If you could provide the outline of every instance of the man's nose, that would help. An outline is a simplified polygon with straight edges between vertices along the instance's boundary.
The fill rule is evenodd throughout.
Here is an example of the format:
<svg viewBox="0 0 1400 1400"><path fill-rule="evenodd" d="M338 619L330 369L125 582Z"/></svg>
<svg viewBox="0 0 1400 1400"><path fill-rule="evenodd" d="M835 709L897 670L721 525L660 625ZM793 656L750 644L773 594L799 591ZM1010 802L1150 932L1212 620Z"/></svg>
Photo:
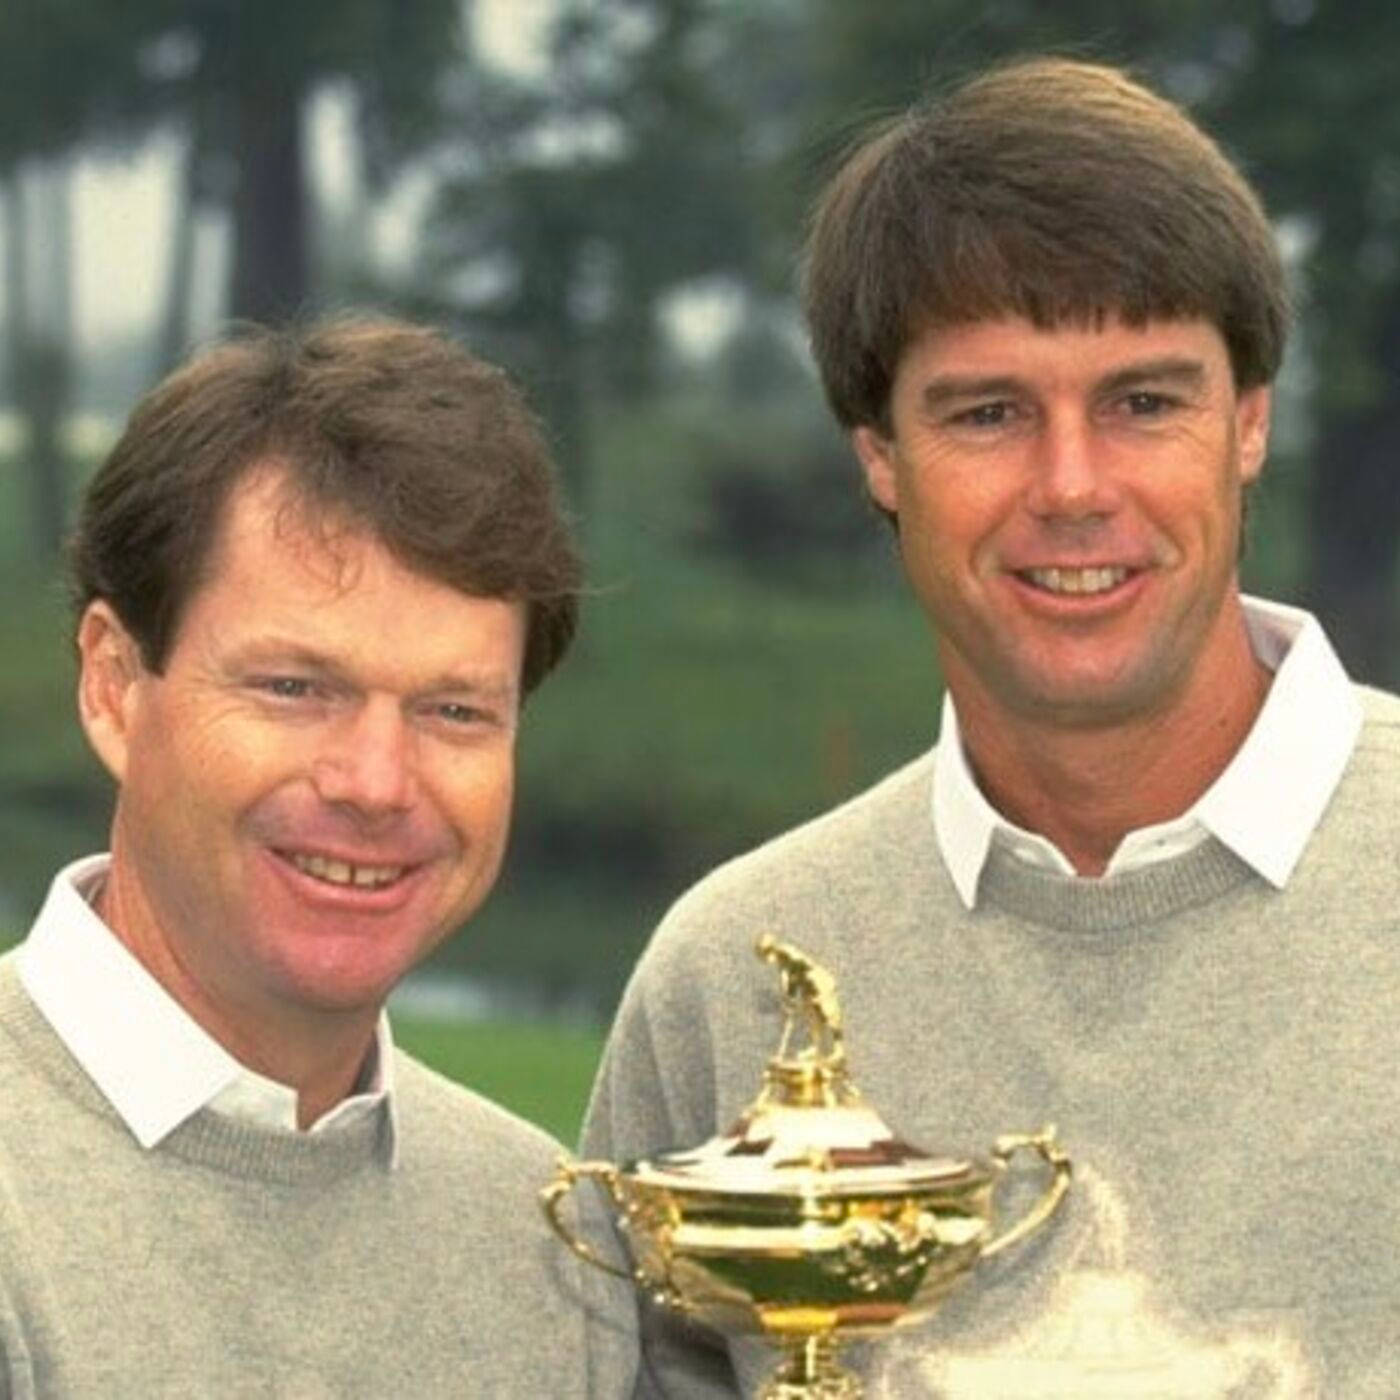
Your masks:
<svg viewBox="0 0 1400 1400"><path fill-rule="evenodd" d="M1050 415L1035 442L1027 504L1032 513L1045 519L1083 519L1111 513L1117 502L1117 491L1103 444L1096 443L1092 425L1077 415Z"/></svg>
<svg viewBox="0 0 1400 1400"><path fill-rule="evenodd" d="M412 805L416 794L415 737L398 703L390 697L371 697L337 720L323 736L313 769L313 781L322 800L374 816L404 811Z"/></svg>

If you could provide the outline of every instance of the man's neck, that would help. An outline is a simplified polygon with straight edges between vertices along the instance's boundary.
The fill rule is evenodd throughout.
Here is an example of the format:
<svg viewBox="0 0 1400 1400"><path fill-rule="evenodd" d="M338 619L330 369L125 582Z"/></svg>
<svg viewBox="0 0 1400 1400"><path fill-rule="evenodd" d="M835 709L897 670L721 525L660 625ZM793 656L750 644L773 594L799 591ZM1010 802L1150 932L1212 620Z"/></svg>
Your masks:
<svg viewBox="0 0 1400 1400"><path fill-rule="evenodd" d="M1224 689L1188 685L1169 705L1099 725L1058 723L1054 717L1005 711L976 686L959 685L954 674L948 677L966 755L979 786L993 807L1006 819L1053 842L1081 876L1101 875L1127 832L1174 819L1188 810L1223 772L1245 740L1267 696L1272 674L1255 658L1242 631L1243 646L1232 685Z"/></svg>
<svg viewBox="0 0 1400 1400"><path fill-rule="evenodd" d="M179 964L145 912L144 900L126 888L116 860L94 901L94 909L104 923L195 1022L245 1068L296 1091L298 1127L305 1130L354 1091L373 1044L378 1012L361 1009L343 1013L311 1013L295 1007L273 1009L229 1006L216 995L211 995Z"/></svg>

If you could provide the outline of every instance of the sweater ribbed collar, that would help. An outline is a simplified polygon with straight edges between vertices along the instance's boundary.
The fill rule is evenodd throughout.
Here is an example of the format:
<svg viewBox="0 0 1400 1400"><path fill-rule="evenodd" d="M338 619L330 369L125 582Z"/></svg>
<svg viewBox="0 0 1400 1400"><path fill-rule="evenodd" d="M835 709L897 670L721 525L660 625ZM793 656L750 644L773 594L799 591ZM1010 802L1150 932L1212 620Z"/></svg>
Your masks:
<svg viewBox="0 0 1400 1400"><path fill-rule="evenodd" d="M1150 865L1091 881L1032 866L1000 843L994 844L983 867L978 888L978 908L994 908L1029 923L1079 934L1119 934L1159 922L1261 880L1248 864L1213 837L1187 852Z"/></svg>

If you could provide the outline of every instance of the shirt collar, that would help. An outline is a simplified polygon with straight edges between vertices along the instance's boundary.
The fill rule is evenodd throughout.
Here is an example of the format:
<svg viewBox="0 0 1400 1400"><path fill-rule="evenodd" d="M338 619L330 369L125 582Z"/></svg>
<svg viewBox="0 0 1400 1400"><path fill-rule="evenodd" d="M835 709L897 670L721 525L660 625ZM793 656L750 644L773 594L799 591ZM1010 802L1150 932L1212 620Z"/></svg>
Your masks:
<svg viewBox="0 0 1400 1400"><path fill-rule="evenodd" d="M18 956L18 973L28 995L143 1148L151 1148L205 1106L245 1122L296 1130L296 1092L243 1066L194 1020L106 926L89 902L106 876L110 858L102 854L77 861L59 872ZM393 1045L387 1015L380 1013L365 1090L344 1100L312 1126L311 1132L332 1131L369 1112L387 1113L391 1165L397 1162L397 1129L393 1082Z"/></svg>
<svg viewBox="0 0 1400 1400"><path fill-rule="evenodd" d="M1245 596L1245 617L1255 655L1276 674L1250 733L1225 770L1189 810L1173 821L1127 833L1105 872L1116 873L1172 856L1211 834L1278 889L1285 886L1340 779L1360 731L1361 709L1356 693L1316 619L1302 610ZM939 849L965 907L974 908L979 878L994 839L1004 842L1022 859L1073 876L1068 859L1043 836L1023 830L999 816L978 787L966 759L951 698L945 694L933 783L933 818ZM1286 774L1289 801L1278 801L1279 783Z"/></svg>

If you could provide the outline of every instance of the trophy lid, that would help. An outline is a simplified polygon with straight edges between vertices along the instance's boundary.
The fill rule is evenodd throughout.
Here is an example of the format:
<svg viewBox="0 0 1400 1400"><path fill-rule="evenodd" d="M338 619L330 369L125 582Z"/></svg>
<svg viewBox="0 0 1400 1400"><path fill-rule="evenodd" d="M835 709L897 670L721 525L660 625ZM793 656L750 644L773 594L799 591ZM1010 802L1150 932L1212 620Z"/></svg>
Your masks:
<svg viewBox="0 0 1400 1400"><path fill-rule="evenodd" d="M990 1177L989 1168L971 1159L934 1158L896 1136L850 1081L846 1066L841 1014L833 975L791 945L764 934L757 944L757 954L779 970L785 1021L777 1051L767 1062L759 1094L728 1131L693 1149L669 1152L633 1163L627 1174L639 1181L675 1189L741 1194L827 1196L903 1194L912 1188L967 1187Z"/></svg>

